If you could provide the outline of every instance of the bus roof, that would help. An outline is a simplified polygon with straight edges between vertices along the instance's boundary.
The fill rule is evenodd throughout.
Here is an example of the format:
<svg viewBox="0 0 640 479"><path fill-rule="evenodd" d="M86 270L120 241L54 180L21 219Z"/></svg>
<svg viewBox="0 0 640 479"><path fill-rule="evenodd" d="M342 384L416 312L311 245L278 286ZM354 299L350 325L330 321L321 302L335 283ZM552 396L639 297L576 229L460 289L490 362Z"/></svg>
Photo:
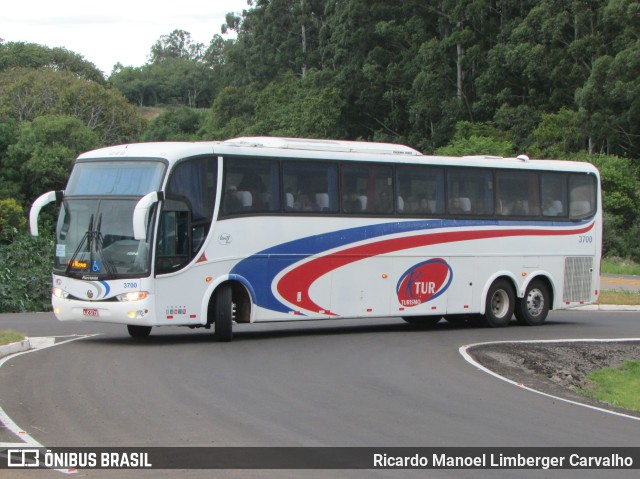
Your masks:
<svg viewBox="0 0 640 479"><path fill-rule="evenodd" d="M586 162L549 160L531 160L523 154L514 159L485 155L454 157L425 155L414 149L407 146L388 143L272 137L241 137L223 141L183 142L160 142L125 144L98 149L81 154L77 160L106 159L136 159L151 158L167 160L171 165L182 158L204 155L239 156L282 158L303 158L323 160L366 161L385 163L401 163L405 164L480 167L556 171L592 172L597 174L597 168Z"/></svg>

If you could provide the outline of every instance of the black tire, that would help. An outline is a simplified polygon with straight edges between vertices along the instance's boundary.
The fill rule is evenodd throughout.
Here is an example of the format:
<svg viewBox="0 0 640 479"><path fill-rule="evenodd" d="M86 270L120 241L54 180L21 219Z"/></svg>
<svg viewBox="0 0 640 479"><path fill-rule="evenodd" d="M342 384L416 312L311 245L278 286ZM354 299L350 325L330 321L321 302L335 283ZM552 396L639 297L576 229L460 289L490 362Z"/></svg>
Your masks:
<svg viewBox="0 0 640 479"><path fill-rule="evenodd" d="M515 295L514 290L510 282L504 279L497 279L491 286L487 295L485 311L484 317L486 325L490 327L504 327L508 326L512 318L515 306Z"/></svg>
<svg viewBox="0 0 640 479"><path fill-rule="evenodd" d="M441 316L410 316L408 317L403 317L402 319L413 326L426 327L432 326L436 324L441 320Z"/></svg>
<svg viewBox="0 0 640 479"><path fill-rule="evenodd" d="M527 287L523 298L517 300L515 311L515 315L518 322L525 325L534 326L540 325L545 321L548 314L550 303L550 297L547 286L541 280L533 280Z"/></svg>
<svg viewBox="0 0 640 479"><path fill-rule="evenodd" d="M224 284L218 288L216 292L214 313L215 315L215 339L220 342L228 342L232 340L233 336L232 325L234 317L234 310L235 308L232 299L232 289L230 284Z"/></svg>
<svg viewBox="0 0 640 479"><path fill-rule="evenodd" d="M149 336L152 329L152 327L150 326L127 325L127 327L129 334L132 338L145 338Z"/></svg>

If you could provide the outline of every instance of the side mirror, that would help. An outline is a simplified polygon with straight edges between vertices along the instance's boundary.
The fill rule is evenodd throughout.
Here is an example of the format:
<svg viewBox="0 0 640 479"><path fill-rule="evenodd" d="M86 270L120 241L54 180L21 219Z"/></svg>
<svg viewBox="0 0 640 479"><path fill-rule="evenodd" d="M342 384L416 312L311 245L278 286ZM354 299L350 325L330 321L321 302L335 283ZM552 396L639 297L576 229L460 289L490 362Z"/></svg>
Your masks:
<svg viewBox="0 0 640 479"><path fill-rule="evenodd" d="M55 201L58 205L61 203L64 195L64 191L50 191L38 197L34 202L30 210L29 219L30 231L31 235L35 237L39 235L37 222L41 209L48 204Z"/></svg>
<svg viewBox="0 0 640 479"><path fill-rule="evenodd" d="M151 208L158 202L163 200L164 196L163 192L158 191L149 193L140 199L138 203L136 204L133 215L133 225L134 239L142 241L146 239L147 235L146 227L148 218L148 214Z"/></svg>

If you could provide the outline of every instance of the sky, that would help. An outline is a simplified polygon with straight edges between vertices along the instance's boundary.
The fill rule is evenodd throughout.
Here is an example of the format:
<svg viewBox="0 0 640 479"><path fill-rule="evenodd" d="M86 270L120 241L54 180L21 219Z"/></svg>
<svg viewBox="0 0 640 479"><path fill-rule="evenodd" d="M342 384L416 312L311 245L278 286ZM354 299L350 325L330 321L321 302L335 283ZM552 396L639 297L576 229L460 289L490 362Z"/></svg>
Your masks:
<svg viewBox="0 0 640 479"><path fill-rule="evenodd" d="M125 66L141 66L147 62L151 47L163 35L170 34L175 28L190 32L192 41L208 45L213 36L220 33L227 12L239 12L248 8L246 0L108 0L104 1L86 0L3 0L0 9L0 37L6 42L19 41L44 45L50 47L63 47L82 56L94 64L108 76L118 61Z"/></svg>

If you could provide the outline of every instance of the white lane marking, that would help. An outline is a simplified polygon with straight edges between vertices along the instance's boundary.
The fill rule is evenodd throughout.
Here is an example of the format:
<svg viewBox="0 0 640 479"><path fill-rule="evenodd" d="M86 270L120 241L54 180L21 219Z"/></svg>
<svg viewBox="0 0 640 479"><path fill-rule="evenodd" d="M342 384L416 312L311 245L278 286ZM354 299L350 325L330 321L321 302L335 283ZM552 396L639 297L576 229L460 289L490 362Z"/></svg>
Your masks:
<svg viewBox="0 0 640 479"><path fill-rule="evenodd" d="M544 396L571 404L614 415L638 421L640 421L640 417L633 416L618 412L582 403L568 399L552 395L536 389L531 388L522 384L502 376L480 364L467 353L467 349L478 346L482 346L498 344L519 344L563 343L578 342L625 342L640 341L640 338L621 338L619 339L572 339L513 341L500 341L477 343L463 346L459 348L459 352L467 362L484 372L492 376L525 390Z"/></svg>
<svg viewBox="0 0 640 479"><path fill-rule="evenodd" d="M0 359L0 369L4 363L21 355L27 354L56 346L88 337L96 336L96 334L90 334L88 335L82 335L60 336L49 337L29 338L31 343L34 348L29 350L4 357ZM44 448L45 446L38 442L29 434L15 423L7 414L0 405L0 422L11 432L24 442L18 443L0 443L0 447L12 447L23 448L26 446L36 448ZM53 469L66 474L78 473L76 469ZM71 338L55 344L55 338Z"/></svg>

